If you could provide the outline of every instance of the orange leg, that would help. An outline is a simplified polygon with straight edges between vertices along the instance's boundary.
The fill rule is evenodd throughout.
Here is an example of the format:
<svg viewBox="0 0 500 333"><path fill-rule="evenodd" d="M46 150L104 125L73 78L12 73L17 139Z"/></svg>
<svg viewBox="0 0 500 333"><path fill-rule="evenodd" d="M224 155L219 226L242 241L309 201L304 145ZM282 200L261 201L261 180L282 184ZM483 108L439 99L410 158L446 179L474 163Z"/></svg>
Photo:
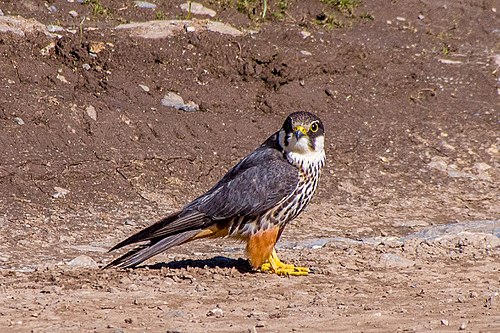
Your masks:
<svg viewBox="0 0 500 333"><path fill-rule="evenodd" d="M299 267L281 262L276 253L274 247L277 241L279 234L279 228L274 228L265 231L259 232L249 237L246 249L251 264L254 269L260 269L260 271L273 273L278 275L295 276L308 275L309 269L305 267Z"/></svg>
<svg viewBox="0 0 500 333"><path fill-rule="evenodd" d="M258 269L267 261L271 254L277 241L277 237L280 229L276 227L271 229L256 233L248 238L247 243L246 250L251 264L254 269Z"/></svg>

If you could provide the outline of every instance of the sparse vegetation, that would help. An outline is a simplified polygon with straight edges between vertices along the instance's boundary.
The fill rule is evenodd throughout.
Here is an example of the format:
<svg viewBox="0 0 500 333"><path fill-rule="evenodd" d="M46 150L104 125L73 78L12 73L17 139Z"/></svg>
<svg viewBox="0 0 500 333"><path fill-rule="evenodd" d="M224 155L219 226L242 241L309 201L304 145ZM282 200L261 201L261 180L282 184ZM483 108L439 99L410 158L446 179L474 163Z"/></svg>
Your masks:
<svg viewBox="0 0 500 333"><path fill-rule="evenodd" d="M238 11L245 14L251 19L255 19L260 16L265 17L265 15L263 15L264 11L263 1L259 0L237 0L236 3L236 7Z"/></svg>
<svg viewBox="0 0 500 333"><path fill-rule="evenodd" d="M367 12L362 12L364 13L360 14L360 18L363 19L374 20L374 16L371 14Z"/></svg>
<svg viewBox="0 0 500 333"><path fill-rule="evenodd" d="M321 2L333 7L339 11L353 15L354 11L354 9L360 5L361 4L361 0L321 0Z"/></svg>
<svg viewBox="0 0 500 333"><path fill-rule="evenodd" d="M100 2L100 0L84 0L83 3L85 5L89 5L91 8L91 13L95 15L108 15L109 13L107 8L103 6Z"/></svg>
<svg viewBox="0 0 500 333"><path fill-rule="evenodd" d="M330 14L322 13L318 15L317 16L314 22L319 25L321 25L329 29L336 28L340 28L345 27L346 24L341 20L337 18L334 14Z"/></svg>
<svg viewBox="0 0 500 333"><path fill-rule="evenodd" d="M283 20L285 15L285 13L288 8L288 2L285 0L279 0L277 3L277 10L273 12L273 16L279 20Z"/></svg>
<svg viewBox="0 0 500 333"><path fill-rule="evenodd" d="M161 11L156 11L155 14L155 19L158 20L165 20L166 18L165 13Z"/></svg>

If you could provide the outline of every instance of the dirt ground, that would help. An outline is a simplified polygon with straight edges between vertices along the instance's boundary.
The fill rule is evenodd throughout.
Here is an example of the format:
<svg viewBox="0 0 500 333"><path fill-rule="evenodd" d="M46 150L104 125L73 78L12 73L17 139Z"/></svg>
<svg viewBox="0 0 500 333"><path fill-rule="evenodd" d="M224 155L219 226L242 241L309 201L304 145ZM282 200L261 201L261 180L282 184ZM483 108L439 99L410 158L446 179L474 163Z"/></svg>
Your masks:
<svg viewBox="0 0 500 333"><path fill-rule="evenodd" d="M140 8L131 1L28 0L0 2L0 217L0 332L412 332L439 331L500 332L500 26L498 1L364 0L349 8L332 1L268 1L264 19L264 1L200 1L217 13L211 20L230 25L243 33L235 34L207 31L202 27L210 17L181 10L181 1L153 1L157 8ZM318 193L309 209L286 228L277 250L285 261L313 268L314 275L285 278L249 270L241 244L227 239L200 241L175 248L148 261L147 265L133 270L99 269L120 253L106 253L116 242L176 209L209 188L223 173L280 127L287 114L300 110L312 111L322 118L326 128L327 162ZM169 37L150 39L116 27L121 24L154 20L192 19ZM161 99L171 91L200 106L198 111L188 112L161 105Z"/></svg>

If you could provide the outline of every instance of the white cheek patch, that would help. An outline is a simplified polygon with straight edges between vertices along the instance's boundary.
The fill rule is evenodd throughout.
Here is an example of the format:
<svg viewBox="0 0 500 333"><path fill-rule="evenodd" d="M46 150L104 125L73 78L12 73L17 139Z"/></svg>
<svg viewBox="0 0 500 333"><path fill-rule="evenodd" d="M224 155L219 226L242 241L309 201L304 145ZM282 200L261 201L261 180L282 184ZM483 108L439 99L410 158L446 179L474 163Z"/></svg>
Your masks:
<svg viewBox="0 0 500 333"><path fill-rule="evenodd" d="M318 151L323 151L324 149L324 136L320 136L315 139L315 150Z"/></svg>

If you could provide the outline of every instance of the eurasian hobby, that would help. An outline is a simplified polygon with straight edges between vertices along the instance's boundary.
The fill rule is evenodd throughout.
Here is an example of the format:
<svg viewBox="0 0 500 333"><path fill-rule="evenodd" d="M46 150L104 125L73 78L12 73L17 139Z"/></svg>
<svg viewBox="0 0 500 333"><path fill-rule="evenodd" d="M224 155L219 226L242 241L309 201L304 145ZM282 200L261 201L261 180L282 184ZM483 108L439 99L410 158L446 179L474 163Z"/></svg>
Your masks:
<svg viewBox="0 0 500 333"><path fill-rule="evenodd" d="M317 187L322 167L325 163L324 140L324 128L320 119L310 112L294 112L287 117L281 129L274 133L259 147L244 158L224 175L211 189L179 210L117 244L110 251L138 242L146 242L111 262L105 267L133 267L154 256L174 246L205 237L232 237L246 242L246 251L252 268L283 275L308 275L308 268L284 264L277 257L275 246L287 223L299 215L310 202Z"/></svg>

